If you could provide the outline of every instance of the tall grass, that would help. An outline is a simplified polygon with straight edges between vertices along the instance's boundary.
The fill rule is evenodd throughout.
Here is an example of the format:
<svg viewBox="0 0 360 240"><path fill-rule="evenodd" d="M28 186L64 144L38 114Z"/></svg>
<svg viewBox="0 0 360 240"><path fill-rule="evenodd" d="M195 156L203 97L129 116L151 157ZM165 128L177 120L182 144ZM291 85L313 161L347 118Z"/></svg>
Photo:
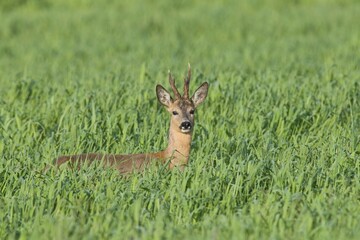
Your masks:
<svg viewBox="0 0 360 240"><path fill-rule="evenodd" d="M0 49L0 238L11 239L248 239L358 239L360 235L360 56L359 2L355 1L242 1L220 1L213 3L202 1L49 1L1 1ZM192 90L204 80L210 83L208 100L198 109L190 163L184 172L167 171L165 167L155 168L123 178L114 169L104 169L97 165L85 167L78 171L66 169L44 173L40 170L58 155L91 152L132 153L156 151L166 147L169 116L156 101L155 84L167 85L167 70L171 69L180 84L189 61L193 68Z"/></svg>

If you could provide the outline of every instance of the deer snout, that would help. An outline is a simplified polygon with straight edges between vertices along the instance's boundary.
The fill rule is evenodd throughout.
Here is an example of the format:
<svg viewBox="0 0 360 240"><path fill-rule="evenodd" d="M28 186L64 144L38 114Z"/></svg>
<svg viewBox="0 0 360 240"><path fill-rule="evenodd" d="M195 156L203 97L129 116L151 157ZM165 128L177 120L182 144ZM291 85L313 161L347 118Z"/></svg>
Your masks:
<svg viewBox="0 0 360 240"><path fill-rule="evenodd" d="M191 122L189 121L185 121L181 123L180 128L182 132L188 132L190 131L192 126L191 127Z"/></svg>

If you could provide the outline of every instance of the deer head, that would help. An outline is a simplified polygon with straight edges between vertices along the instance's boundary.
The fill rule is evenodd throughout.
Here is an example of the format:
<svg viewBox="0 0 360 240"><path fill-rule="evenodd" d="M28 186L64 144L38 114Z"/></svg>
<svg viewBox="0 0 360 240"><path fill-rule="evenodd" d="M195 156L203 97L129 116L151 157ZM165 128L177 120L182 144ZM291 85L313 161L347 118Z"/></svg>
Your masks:
<svg viewBox="0 0 360 240"><path fill-rule="evenodd" d="M194 125L194 118L195 110L198 106L198 105L204 101L207 95L208 89L208 83L206 82L202 83L198 89L195 92L191 98L189 98L189 85L191 77L191 68L189 63L188 73L184 80L184 92L182 97L175 85L175 81L169 70L169 82L172 89L174 93L174 98L172 98L168 91L163 87L161 85L157 85L156 88L157 97L160 103L166 107L167 111L171 113L171 126L175 128L179 132L186 134L190 134L192 132Z"/></svg>

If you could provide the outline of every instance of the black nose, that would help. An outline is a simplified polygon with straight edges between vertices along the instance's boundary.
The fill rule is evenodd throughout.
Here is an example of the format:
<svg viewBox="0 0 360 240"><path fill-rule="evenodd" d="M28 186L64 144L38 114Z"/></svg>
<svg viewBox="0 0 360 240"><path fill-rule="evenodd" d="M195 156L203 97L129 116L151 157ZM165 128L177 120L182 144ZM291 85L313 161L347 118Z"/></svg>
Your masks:
<svg viewBox="0 0 360 240"><path fill-rule="evenodd" d="M186 122L182 122L180 126L181 129L186 129L184 130L189 129L191 128L191 123L188 121L184 121Z"/></svg>

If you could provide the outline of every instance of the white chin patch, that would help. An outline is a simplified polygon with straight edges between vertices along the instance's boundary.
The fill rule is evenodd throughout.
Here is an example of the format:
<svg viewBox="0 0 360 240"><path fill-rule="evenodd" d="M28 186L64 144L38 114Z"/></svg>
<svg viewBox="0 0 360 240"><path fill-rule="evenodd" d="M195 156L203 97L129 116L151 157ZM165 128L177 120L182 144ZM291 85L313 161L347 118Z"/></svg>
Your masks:
<svg viewBox="0 0 360 240"><path fill-rule="evenodd" d="M187 129L181 129L181 132L186 133L187 133L191 132L191 128Z"/></svg>

